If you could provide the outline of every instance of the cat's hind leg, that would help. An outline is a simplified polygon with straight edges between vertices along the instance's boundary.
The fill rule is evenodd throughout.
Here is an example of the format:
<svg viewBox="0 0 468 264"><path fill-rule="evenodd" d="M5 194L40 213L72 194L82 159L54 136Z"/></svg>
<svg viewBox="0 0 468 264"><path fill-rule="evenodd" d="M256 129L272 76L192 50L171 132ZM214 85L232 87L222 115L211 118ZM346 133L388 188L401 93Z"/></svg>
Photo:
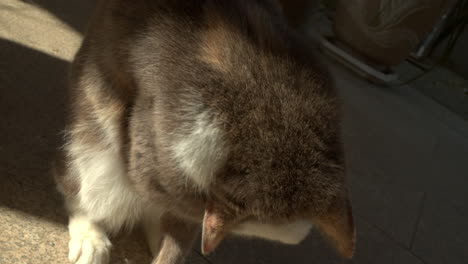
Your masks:
<svg viewBox="0 0 468 264"><path fill-rule="evenodd" d="M142 219L142 223L143 229L148 245L153 257L157 257L160 250L163 237L161 222L161 218L162 212L156 208L151 208L146 210Z"/></svg>
<svg viewBox="0 0 468 264"><path fill-rule="evenodd" d="M162 240L160 249L157 257L153 260L152 264L180 264L184 263L186 257L189 252L198 232L198 225L173 216L169 214L164 214L161 219Z"/></svg>

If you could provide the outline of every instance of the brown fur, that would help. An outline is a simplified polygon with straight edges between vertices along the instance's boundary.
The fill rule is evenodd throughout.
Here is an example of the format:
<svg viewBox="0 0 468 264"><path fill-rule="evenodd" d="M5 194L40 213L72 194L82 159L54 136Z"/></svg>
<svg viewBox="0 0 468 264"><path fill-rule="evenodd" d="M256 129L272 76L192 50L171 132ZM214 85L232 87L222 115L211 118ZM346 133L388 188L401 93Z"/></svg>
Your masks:
<svg viewBox="0 0 468 264"><path fill-rule="evenodd" d="M172 217L184 221L201 222L207 205L213 203L228 226L248 218L263 222L280 223L323 216L335 211L350 213L350 207L334 206L347 200L339 123L339 106L331 78L303 41L286 25L277 1L232 1L198 0L189 1L107 0L101 2L72 70L72 109L67 138L68 142L79 142L97 150L114 145L127 163L129 181L144 201L166 209ZM168 149L178 137L186 137L197 116L204 111L210 111L209 119L217 122L222 129L229 155L215 176L215 183L207 190L201 191L183 176L181 170L171 157ZM58 181L68 200L73 200L77 187L68 187L67 182L77 182L76 175L64 172L65 179ZM107 128L102 120L109 120L119 124L116 141L109 142L104 132ZM67 153L68 162L74 158Z"/></svg>

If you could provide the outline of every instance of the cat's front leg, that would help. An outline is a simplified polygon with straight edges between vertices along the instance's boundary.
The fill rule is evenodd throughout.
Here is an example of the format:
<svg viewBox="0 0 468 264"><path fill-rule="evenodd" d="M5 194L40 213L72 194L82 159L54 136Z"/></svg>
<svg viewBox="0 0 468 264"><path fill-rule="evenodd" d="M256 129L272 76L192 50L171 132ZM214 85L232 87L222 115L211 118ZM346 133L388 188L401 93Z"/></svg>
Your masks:
<svg viewBox="0 0 468 264"><path fill-rule="evenodd" d="M198 231L197 225L192 223L187 222L171 215L164 215L161 220L161 226L163 234L163 238L161 248L158 255L152 264L182 264L186 256L191 248L195 237Z"/></svg>

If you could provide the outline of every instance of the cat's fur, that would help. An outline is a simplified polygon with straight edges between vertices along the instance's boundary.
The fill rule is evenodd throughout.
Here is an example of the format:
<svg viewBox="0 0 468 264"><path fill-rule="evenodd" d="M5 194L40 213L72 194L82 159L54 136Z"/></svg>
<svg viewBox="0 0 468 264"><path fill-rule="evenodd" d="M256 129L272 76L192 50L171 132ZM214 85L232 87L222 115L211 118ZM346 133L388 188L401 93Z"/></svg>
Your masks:
<svg viewBox="0 0 468 264"><path fill-rule="evenodd" d="M156 263L181 263L201 223L202 229L202 252L206 254L212 251L228 233L257 236L286 243L299 243L307 234L313 223L324 233L344 256L351 257L354 249L354 227L345 183L339 124L339 105L329 75L283 19L280 6L276 1L246 0L227 1L205 0L102 0L99 6L71 70L71 112L64 149L64 165L57 175L58 187L65 196L70 215L70 261L82 264L107 263L111 245L106 234L141 223L145 229Z"/></svg>

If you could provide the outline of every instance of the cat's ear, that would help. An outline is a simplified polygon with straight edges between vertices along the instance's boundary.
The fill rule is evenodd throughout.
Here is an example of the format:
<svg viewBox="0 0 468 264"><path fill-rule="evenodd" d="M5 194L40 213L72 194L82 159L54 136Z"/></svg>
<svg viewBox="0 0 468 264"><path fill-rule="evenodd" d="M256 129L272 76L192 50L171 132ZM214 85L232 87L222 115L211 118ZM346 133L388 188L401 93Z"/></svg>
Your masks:
<svg viewBox="0 0 468 264"><path fill-rule="evenodd" d="M345 200L334 204L327 212L319 216L313 218L314 223L322 233L332 244L343 257L350 259L353 257L355 248L355 228L353 219L352 208L349 199L345 197Z"/></svg>
<svg viewBox="0 0 468 264"><path fill-rule="evenodd" d="M211 253L220 243L224 238L227 232L226 227L227 226L226 219L220 211L216 210L213 206L209 205L205 210L205 212L202 227L202 254L207 255Z"/></svg>

